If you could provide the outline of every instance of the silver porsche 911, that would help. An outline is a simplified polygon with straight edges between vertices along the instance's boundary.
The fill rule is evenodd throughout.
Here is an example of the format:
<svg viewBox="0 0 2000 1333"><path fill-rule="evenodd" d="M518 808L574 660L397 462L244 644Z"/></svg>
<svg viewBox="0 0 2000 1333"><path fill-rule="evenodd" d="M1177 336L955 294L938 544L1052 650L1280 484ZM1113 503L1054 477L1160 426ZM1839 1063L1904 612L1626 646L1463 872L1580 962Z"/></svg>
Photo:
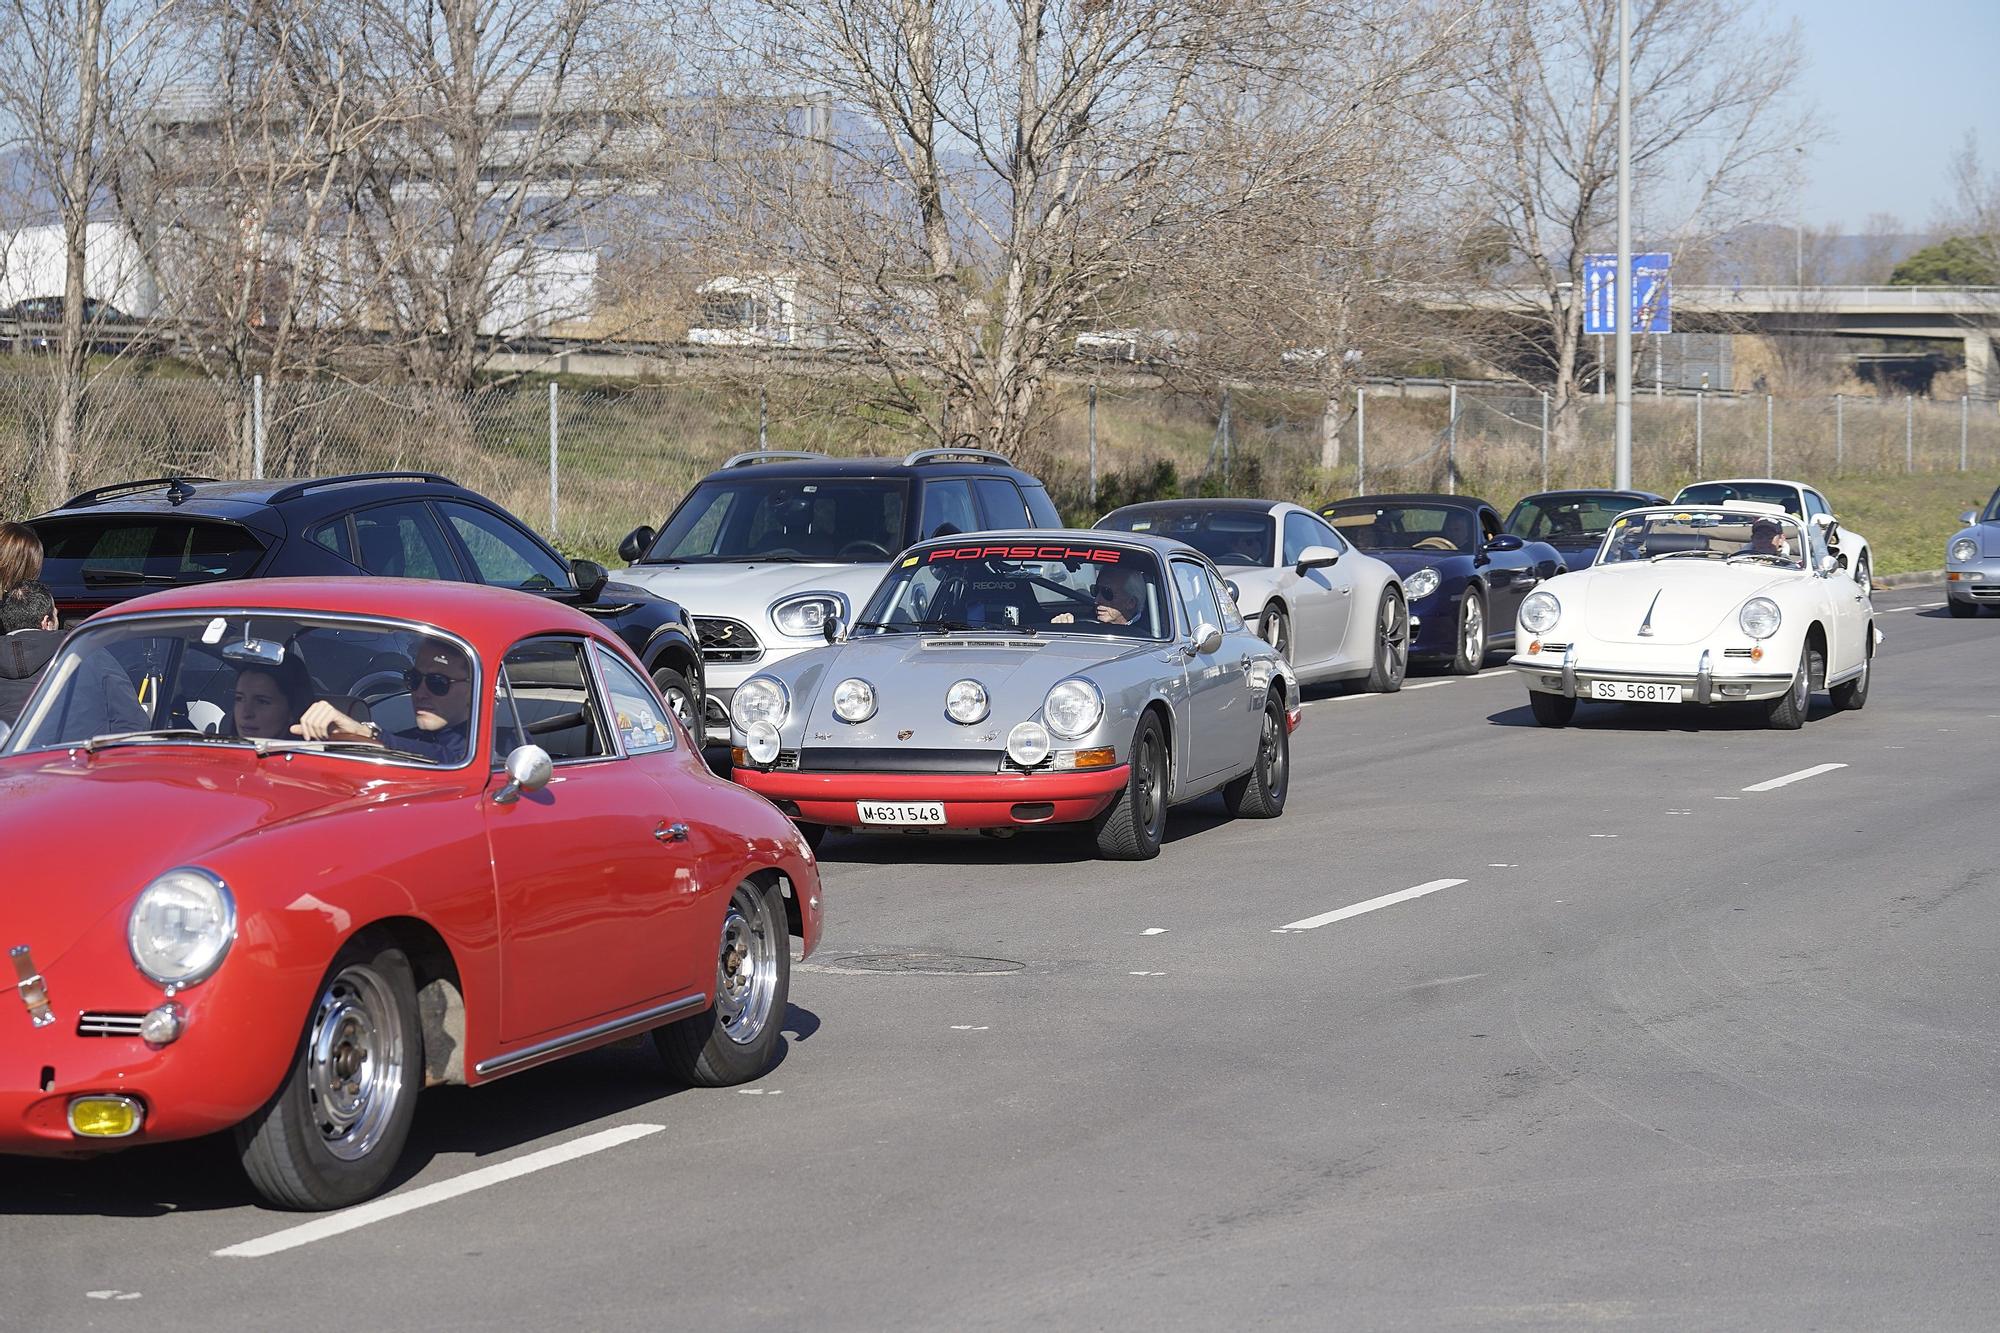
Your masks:
<svg viewBox="0 0 2000 1333"><path fill-rule="evenodd" d="M1289 780L1289 734L1300 719L1297 680L1281 656L1246 626L1210 562L1193 547L1162 538L1104 531L1022 530L949 537L918 545L899 556L852 626L834 628L829 646L799 654L742 682L730 702L734 778L779 804L815 841L827 829L1002 829L1051 824L1088 824L1104 857L1146 860L1159 852L1168 807L1219 789L1231 814L1267 819L1282 814Z"/></svg>

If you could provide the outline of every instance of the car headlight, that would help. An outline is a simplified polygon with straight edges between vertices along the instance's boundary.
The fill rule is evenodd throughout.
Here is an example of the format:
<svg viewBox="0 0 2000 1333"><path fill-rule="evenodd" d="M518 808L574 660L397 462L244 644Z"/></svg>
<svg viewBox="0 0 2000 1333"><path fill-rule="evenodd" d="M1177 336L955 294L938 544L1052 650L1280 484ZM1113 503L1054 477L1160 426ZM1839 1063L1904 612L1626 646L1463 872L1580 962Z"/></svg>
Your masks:
<svg viewBox="0 0 2000 1333"><path fill-rule="evenodd" d="M840 682L833 691L833 710L836 716L847 723L859 723L867 720L875 714L877 707L876 692L870 683L859 678L849 678Z"/></svg>
<svg viewBox="0 0 2000 1333"><path fill-rule="evenodd" d="M198 867L181 867L163 874L146 887L134 904L128 922L128 942L134 963L145 976L163 986L185 987L203 980L219 966L234 939L236 920L234 899L219 877Z"/></svg>
<svg viewBox="0 0 2000 1333"><path fill-rule="evenodd" d="M1040 724L1029 721L1017 724L1010 732L1007 741L1007 753L1010 760L1021 768L1033 768L1047 759L1052 749L1048 730Z"/></svg>
<svg viewBox="0 0 2000 1333"><path fill-rule="evenodd" d="M984 719L988 714L990 706L987 691L977 680L962 679L955 682L948 688L945 707L948 717L955 722L964 725L972 725Z"/></svg>
<svg viewBox="0 0 2000 1333"><path fill-rule="evenodd" d="M1968 563L1977 559L1979 554L1978 542L1970 538L1959 538L1950 543L1949 558L1952 563Z"/></svg>
<svg viewBox="0 0 2000 1333"><path fill-rule="evenodd" d="M1095 727L1104 714L1102 693L1092 682L1081 678L1072 678L1056 683L1044 700L1043 711L1049 730L1063 739L1078 739Z"/></svg>
<svg viewBox="0 0 2000 1333"><path fill-rule="evenodd" d="M754 676L740 685L732 695L730 709L732 723L740 730L747 732L753 723L764 722L776 727L783 723L789 713L789 695L783 683L769 676Z"/></svg>
<svg viewBox="0 0 2000 1333"><path fill-rule="evenodd" d="M1739 612L1739 624L1745 633L1755 639L1766 639L1776 633L1782 621L1781 611L1776 603L1767 598L1757 597L1746 602Z"/></svg>
<svg viewBox="0 0 2000 1333"><path fill-rule="evenodd" d="M1531 632L1537 634L1544 633L1553 628L1560 618L1561 610L1559 600L1552 594L1545 591L1535 591L1523 600L1519 613L1522 626Z"/></svg>
<svg viewBox="0 0 2000 1333"><path fill-rule="evenodd" d="M820 592L797 595L774 604L770 611L771 621L781 634L797 637L809 637L823 634L826 621L832 617L844 614L844 602L837 594Z"/></svg>
<svg viewBox="0 0 2000 1333"><path fill-rule="evenodd" d="M1425 567L1412 573L1403 583L1407 600L1414 602L1430 595L1436 591L1440 583L1440 575L1434 567Z"/></svg>

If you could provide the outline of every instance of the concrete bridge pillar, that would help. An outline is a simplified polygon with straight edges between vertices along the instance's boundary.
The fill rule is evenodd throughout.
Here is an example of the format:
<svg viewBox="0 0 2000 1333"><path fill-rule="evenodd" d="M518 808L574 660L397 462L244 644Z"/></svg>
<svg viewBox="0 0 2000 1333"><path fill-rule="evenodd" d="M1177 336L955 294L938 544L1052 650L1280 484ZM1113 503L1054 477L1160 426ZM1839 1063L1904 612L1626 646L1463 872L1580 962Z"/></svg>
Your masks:
<svg viewBox="0 0 2000 1333"><path fill-rule="evenodd" d="M2000 392L2000 381L1995 378L1995 356L1993 335L1986 330L1971 329L1965 335L1966 391L1971 398L1991 398Z"/></svg>

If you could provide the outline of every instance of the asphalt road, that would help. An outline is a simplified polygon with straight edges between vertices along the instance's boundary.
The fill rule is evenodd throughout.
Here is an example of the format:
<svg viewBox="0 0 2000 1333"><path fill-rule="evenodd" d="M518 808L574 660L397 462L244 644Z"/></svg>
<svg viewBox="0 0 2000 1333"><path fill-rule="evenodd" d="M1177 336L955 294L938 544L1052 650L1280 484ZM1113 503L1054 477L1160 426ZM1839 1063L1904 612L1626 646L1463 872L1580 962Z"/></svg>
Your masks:
<svg viewBox="0 0 2000 1333"><path fill-rule="evenodd" d="M1877 594L1883 644L1868 708L1785 733L1693 708L1585 705L1571 730L1536 729L1511 677L1417 678L1397 697L1331 695L1308 706L1283 819L1230 824L1213 802L1178 812L1156 863L1101 865L1074 839L828 839L826 948L795 970L785 1059L764 1081L743 1090L665 1092L648 1048L601 1052L483 1089L428 1094L398 1202L426 1205L340 1231L254 1206L224 1146L184 1144L83 1163L0 1161L0 1328L216 1328L1339 1328L1982 1329L2000 1323L2000 874L1995 862L1998 619L1947 620L1936 587ZM1427 892L1317 925L1341 909L1422 886Z"/></svg>

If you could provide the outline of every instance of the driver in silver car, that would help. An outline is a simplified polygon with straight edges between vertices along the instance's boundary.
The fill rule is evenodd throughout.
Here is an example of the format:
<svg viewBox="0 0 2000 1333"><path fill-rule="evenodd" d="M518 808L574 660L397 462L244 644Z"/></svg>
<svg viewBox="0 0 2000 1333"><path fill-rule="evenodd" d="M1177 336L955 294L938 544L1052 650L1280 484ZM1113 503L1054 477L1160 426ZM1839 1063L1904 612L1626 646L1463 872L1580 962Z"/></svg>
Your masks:
<svg viewBox="0 0 2000 1333"><path fill-rule="evenodd" d="M1142 571L1132 566L1100 566L1091 593L1096 603L1095 619L1099 624L1133 625L1145 607L1145 577ZM1068 611L1051 616L1051 624L1072 624L1076 617Z"/></svg>

